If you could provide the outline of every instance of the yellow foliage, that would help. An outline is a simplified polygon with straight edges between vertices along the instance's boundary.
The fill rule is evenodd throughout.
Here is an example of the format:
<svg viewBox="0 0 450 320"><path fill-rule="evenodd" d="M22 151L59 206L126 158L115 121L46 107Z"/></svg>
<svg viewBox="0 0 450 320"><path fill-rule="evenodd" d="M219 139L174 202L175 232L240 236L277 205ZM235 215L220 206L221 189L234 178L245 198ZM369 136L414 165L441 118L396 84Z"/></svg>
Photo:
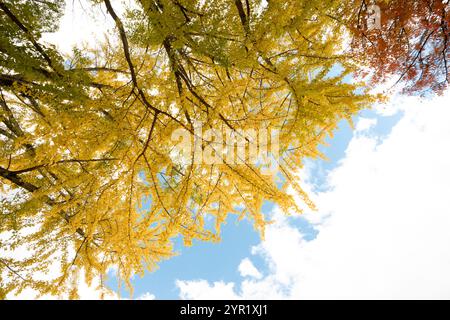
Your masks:
<svg viewBox="0 0 450 320"><path fill-rule="evenodd" d="M87 281L106 274L109 268L116 267L119 278L130 286L129 277L155 268L160 261L173 255L173 238L181 236L187 246L196 241L219 241L221 227L230 213L249 217L262 235L267 222L261 212L263 201L274 201L287 213L301 212L294 195L285 192L290 185L302 202L314 207L295 176L304 158L319 156L317 148L342 119L347 119L374 101L361 83L351 84L344 80L354 69L348 58L342 54L343 30L328 14L339 7L339 1L288 0L282 1L243 1L143 0L123 18L118 16L111 3L107 1L93 1L104 7L115 22L118 46L107 43L85 55L75 49L68 66L54 49L45 47L28 35L0 8L4 30L17 30L16 36L1 29L1 73L15 74L14 85L8 85L6 76L1 79L0 181L5 197L1 198L0 233L12 233L8 240L0 240L0 297L31 287L41 294L68 294L72 298L78 298L74 277L84 271ZM278 174L285 180L282 189L276 182L276 176L263 174L261 165L251 161L207 164L194 162L194 149L188 157L173 156L173 150L177 143L171 139L173 131L181 128L187 131L192 142L196 139L194 123L201 123L204 129L240 131L265 129L279 130ZM43 23L40 18L2 1L17 18L37 29ZM24 261L6 255L25 244L31 253ZM39 279L36 275L56 263L59 273L50 280ZM16 48L23 43L32 54L27 57L20 56ZM203 148L213 142L200 137Z"/></svg>

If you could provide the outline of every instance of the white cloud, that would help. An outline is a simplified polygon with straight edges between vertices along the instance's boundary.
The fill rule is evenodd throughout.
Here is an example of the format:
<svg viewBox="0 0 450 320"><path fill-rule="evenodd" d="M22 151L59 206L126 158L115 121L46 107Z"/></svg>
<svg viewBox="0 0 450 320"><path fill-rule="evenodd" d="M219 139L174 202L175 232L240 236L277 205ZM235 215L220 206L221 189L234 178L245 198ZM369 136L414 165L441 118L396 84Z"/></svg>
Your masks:
<svg viewBox="0 0 450 320"><path fill-rule="evenodd" d="M154 300L156 299L155 295L152 294L148 292L143 293L145 294L140 295L137 299L138 300Z"/></svg>
<svg viewBox="0 0 450 320"><path fill-rule="evenodd" d="M59 51L65 54L70 54L74 46L84 46L88 48L96 48L102 43L106 36L115 28L115 24L113 20L106 11L104 4L95 5L89 0L73 0L65 2L65 10L59 24L59 31L51 33L43 33L42 40L48 43L55 45ZM112 3L115 11L119 16L123 16L126 8L135 7L135 1L123 0L121 1L115 1ZM115 39L111 38L113 44Z"/></svg>
<svg viewBox="0 0 450 320"><path fill-rule="evenodd" d="M356 125L355 130L357 132L361 132L366 131L374 127L377 123L377 119L373 118L368 118L360 117Z"/></svg>
<svg viewBox="0 0 450 320"><path fill-rule="evenodd" d="M99 40L103 39L103 36L108 27L113 26L113 22L110 21L102 9L100 5L94 6L86 0L78 0L74 1L66 1L65 11L63 17L61 18L58 31L53 33L47 33L43 34L43 41L53 44L62 52L67 54L72 51L72 47L84 44L90 47L96 47Z"/></svg>
<svg viewBox="0 0 450 320"><path fill-rule="evenodd" d="M178 282L181 296L185 298L206 298L211 292L216 297L236 296L240 298L265 298L378 299L450 299L450 218L450 151L448 147L450 139L450 127L447 122L450 117L450 93L424 103L416 98L404 98L397 100L395 108L405 113L389 135L381 140L378 136L356 135L352 140L340 165L328 175L327 182L331 188L324 192L315 194L313 198L319 207L319 213L308 213L304 216L315 221L319 234L313 241L305 241L301 232L286 220L278 211L273 212L278 222L268 228L265 241L254 248L253 253L263 256L269 267L269 274L258 280L244 280L239 284L232 283L211 285L203 280Z"/></svg>
<svg viewBox="0 0 450 320"><path fill-rule="evenodd" d="M242 260L238 268L239 271L241 276L244 277L252 277L258 279L262 278L262 274L258 271L249 258L246 258Z"/></svg>
<svg viewBox="0 0 450 320"><path fill-rule="evenodd" d="M177 280L176 285L180 291L180 299L191 299L195 296L195 299L206 299L210 300L231 299L237 299L238 297L234 292L234 283L225 283L221 281L215 282L211 285L205 280L201 280L183 281Z"/></svg>

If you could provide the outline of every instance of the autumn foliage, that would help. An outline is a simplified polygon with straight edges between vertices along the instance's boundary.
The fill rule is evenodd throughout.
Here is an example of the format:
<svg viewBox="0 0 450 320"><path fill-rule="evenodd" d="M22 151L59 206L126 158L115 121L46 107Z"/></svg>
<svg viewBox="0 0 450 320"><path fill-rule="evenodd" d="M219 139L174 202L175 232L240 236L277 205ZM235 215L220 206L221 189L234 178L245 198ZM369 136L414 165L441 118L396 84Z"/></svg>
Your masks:
<svg viewBox="0 0 450 320"><path fill-rule="evenodd" d="M314 207L303 190L297 174L304 158L321 156L317 148L343 118L351 121L352 116L379 99L369 93L371 87L357 79L370 67L373 83L380 83L391 75L399 77L407 92L442 91L448 83L447 50L448 22L447 5L437 1L393 1L381 3L382 29L370 32L364 29L365 4L360 2L295 0L271 1L234 0L197 1L179 0L139 0L123 14L118 13L116 0L91 1L92 5L101 7L116 27L98 48L75 48L68 57L40 39L43 32L55 31L64 8L63 0L33 1L0 0L0 298L30 288L38 293L77 298L77 278L83 273L88 284L98 278L102 287L109 268L116 268L118 278L130 286L131 276L153 270L161 260L173 256L173 239L180 236L188 246L197 241L219 241L221 227L231 213L251 219L262 235L267 221L260 209L265 200L275 202L288 214L301 213L304 206ZM178 153L172 132L183 128L191 141L200 141L200 149L214 151L218 141L197 132L198 123L205 129L234 133L235 140L244 132L270 129L279 131L279 154L271 155L277 164L278 172L266 175L262 164L245 158L233 162L221 152L215 155L223 158L219 164L199 161L194 150L186 155ZM248 143L260 148L261 142L244 137ZM227 148L235 148L233 140L222 142ZM351 37L351 49L345 45Z"/></svg>
<svg viewBox="0 0 450 320"><path fill-rule="evenodd" d="M351 27L352 36L351 51L356 59L369 68L368 72L372 74L372 84L381 83L392 77L396 80L396 87L401 87L404 93L413 94L420 94L441 93L448 87L450 75L449 64L450 54L449 45L450 29L449 31L450 17L448 1L432 0L393 0L389 1L379 1L381 24L380 28L369 30L366 24L371 14L368 10L371 1L356 1L353 5L353 13L347 21Z"/></svg>

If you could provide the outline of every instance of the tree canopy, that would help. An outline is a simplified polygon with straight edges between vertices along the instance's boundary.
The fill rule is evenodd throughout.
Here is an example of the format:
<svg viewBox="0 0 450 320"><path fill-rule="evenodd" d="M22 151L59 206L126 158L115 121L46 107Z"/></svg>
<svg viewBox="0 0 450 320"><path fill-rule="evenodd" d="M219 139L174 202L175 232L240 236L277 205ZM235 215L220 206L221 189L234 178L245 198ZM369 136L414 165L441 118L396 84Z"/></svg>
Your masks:
<svg viewBox="0 0 450 320"><path fill-rule="evenodd" d="M438 1L389 1L382 4L382 28L370 35L360 23L366 1L258 0L139 0L120 16L116 1L91 0L92 4L102 7L115 26L114 33L98 48L75 48L69 57L41 40L42 33L56 30L64 9L64 0L0 0L0 297L31 288L42 294L77 296L76 278L84 272L88 283L99 277L103 280L110 267L116 267L118 278L130 286L130 277L155 268L160 260L173 256L173 239L181 236L187 246L195 240L219 241L221 226L231 213L250 218L262 235L267 221L261 210L264 201L276 202L287 214L301 213L303 204L315 207L301 187L297 174L305 157L319 157L318 147L343 118L351 121L352 116L381 98L370 94L371 87L360 80L364 67L373 67L375 84L390 75L399 75L408 82L408 92L417 92L427 88L439 92L448 84L447 51L448 24L447 5ZM276 151L268 156L278 169L268 173L263 164L249 157L252 146L261 151L276 143L272 138L261 140L264 130L278 131ZM185 152L173 134L181 129L195 147ZM244 157L239 157L239 139L246 143ZM213 154L216 161L205 161L205 153ZM227 139L217 140L222 133ZM427 25L427 31L417 28Z"/></svg>
<svg viewBox="0 0 450 320"><path fill-rule="evenodd" d="M448 43L450 34L449 27L450 21L448 1L422 0L392 0L379 2L380 14L380 28L372 30L367 30L366 20L363 18L367 16L368 1L361 1L359 7L350 20L353 34L352 41L352 51L359 61L368 66L373 73L373 83L379 83L384 81L389 77L395 76L396 83L401 85L404 93L411 94L423 94L436 93L441 94L448 86L450 74L449 67L450 52Z"/></svg>

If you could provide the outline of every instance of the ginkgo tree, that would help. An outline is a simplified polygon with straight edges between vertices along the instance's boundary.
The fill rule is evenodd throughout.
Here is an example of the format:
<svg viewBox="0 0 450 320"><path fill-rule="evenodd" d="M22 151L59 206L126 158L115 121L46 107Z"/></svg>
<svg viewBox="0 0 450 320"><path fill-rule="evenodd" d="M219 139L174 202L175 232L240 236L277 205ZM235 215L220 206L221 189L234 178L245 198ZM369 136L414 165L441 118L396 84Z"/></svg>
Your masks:
<svg viewBox="0 0 450 320"><path fill-rule="evenodd" d="M289 0L279 1L239 0L138 0L123 14L118 14L117 1L93 0L91 4L101 7L115 25L114 33L97 48L75 48L71 56L65 56L41 40L41 33L55 31L64 7L63 0L0 0L0 298L30 288L41 294L77 296L77 279L82 272L87 282L100 278L100 286L111 266L117 268L117 277L131 288L130 276L153 270L161 260L173 255L173 238L181 236L187 246L196 240L219 241L221 226L231 213L250 218L262 235L267 222L260 210L264 201L276 202L287 214L301 213L302 203L314 208L296 176L304 158L321 156L317 148L343 118L348 120L360 110L368 107L378 98L369 94L365 84L347 79L357 71L355 59L343 46L349 33L348 26L335 16L342 14L342 1ZM269 137L263 144L259 138L266 129L278 132L276 153L269 156L276 164L277 171L267 174L262 163L249 157L250 149L261 150L276 142ZM181 129L193 148L183 149L173 135ZM210 152L220 161L206 161L198 156ZM197 130L199 126L219 134L208 136ZM246 144L237 153L239 139ZM232 138L218 141L220 133Z"/></svg>

